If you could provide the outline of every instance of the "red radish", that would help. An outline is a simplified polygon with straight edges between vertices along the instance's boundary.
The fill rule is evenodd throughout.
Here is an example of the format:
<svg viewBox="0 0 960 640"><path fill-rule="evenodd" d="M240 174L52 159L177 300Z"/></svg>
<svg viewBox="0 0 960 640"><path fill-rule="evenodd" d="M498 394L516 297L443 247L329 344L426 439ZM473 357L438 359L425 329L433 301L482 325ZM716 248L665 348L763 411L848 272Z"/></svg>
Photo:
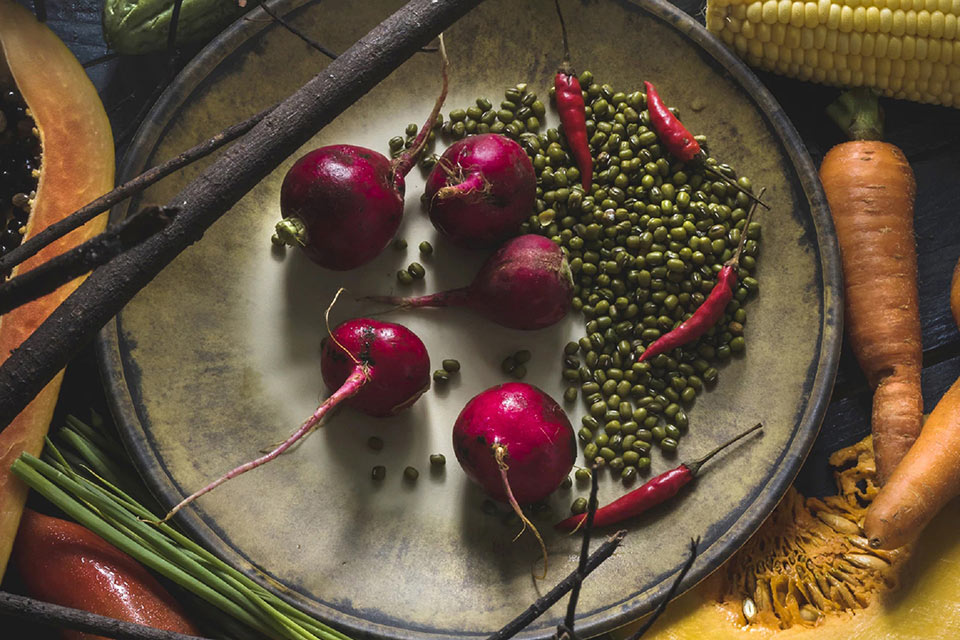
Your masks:
<svg viewBox="0 0 960 640"><path fill-rule="evenodd" d="M489 248L516 233L519 227L533 212L536 196L536 176L530 159L517 142L497 134L482 134L468 137L451 145L443 154L427 179L425 195L431 220L435 227L459 246L470 248Z"/></svg>
<svg viewBox="0 0 960 640"><path fill-rule="evenodd" d="M368 299L405 308L463 306L494 322L510 328L528 330L539 329L552 325L564 317L570 308L574 286L568 262L561 249L549 239L535 234L528 234L511 239L504 244L484 263L471 284L465 287L418 297L372 296Z"/></svg>
<svg viewBox="0 0 960 640"><path fill-rule="evenodd" d="M327 413L342 403L374 417L389 416L413 404L430 386L430 363L426 348L418 336L402 325L362 318L347 321L335 328L324 342L321 360L322 376L328 387L335 390L295 432L270 452L238 467L181 501L165 516L164 522L186 505L230 479L270 461L280 455L301 438L316 428Z"/></svg>
<svg viewBox="0 0 960 640"><path fill-rule="evenodd" d="M546 550L539 533L524 515L519 505L541 501L558 488L573 466L577 453L574 431L563 409L548 395L536 387L523 383L506 383L483 391L468 402L456 420L453 431L453 447L458 460L467 475L494 499L509 503L524 523L531 528L540 542L544 557L544 576L546 572Z"/></svg>
<svg viewBox="0 0 960 640"><path fill-rule="evenodd" d="M324 267L336 270L349 270L365 264L377 256L394 237L402 220L405 189L405 176L413 166L425 145L447 94L447 60L441 37L443 87L432 111L409 149L392 161L375 150L347 144L326 146L313 150L297 160L287 173L281 187L281 211L283 218L276 226L275 240L294 246L299 246L310 259Z"/></svg>

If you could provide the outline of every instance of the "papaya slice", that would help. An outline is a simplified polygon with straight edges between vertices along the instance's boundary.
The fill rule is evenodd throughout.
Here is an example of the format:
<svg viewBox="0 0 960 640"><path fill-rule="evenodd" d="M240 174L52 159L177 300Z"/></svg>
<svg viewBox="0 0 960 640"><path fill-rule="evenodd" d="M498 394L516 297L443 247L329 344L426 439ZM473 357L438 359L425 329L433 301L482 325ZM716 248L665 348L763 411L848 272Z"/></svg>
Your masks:
<svg viewBox="0 0 960 640"><path fill-rule="evenodd" d="M114 144L109 121L96 91L79 62L57 36L25 9L11 0L0 0L0 88L9 93L19 94L34 125L33 132L39 139L40 163L30 171L37 182L35 193L27 194L29 211L22 229L24 238L28 238L111 189L114 183ZM0 435L0 577L4 572L26 497L27 488L9 472L10 463L24 450L38 456L53 413L62 377L62 371ZM40 299L0 316L0 364L79 284L79 278ZM106 220L105 214L60 239L14 269L13 274L27 270L81 243L103 230Z"/></svg>
<svg viewBox="0 0 960 640"><path fill-rule="evenodd" d="M792 488L767 521L741 550L704 582L676 600L645 636L647 640L912 640L960 637L960 610L956 605L956 594L960 588L960 542L955 535L960 525L960 510L945 508L913 545L888 552L870 549L861 529L862 517L878 490L872 444L870 437L831 455L839 494L822 499L805 498ZM631 625L614 634L616 638L629 638Z"/></svg>

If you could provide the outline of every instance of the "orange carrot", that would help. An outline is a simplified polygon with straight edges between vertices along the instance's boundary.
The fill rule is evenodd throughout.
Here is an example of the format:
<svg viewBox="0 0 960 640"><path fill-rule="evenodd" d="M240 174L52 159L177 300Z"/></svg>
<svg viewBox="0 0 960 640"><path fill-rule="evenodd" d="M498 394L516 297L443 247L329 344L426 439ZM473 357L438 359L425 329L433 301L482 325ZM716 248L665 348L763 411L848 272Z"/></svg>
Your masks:
<svg viewBox="0 0 960 640"><path fill-rule="evenodd" d="M901 546L919 533L923 528L949 500L960 493L960 380L957 380L940 400L928 418L919 437L889 478L867 510L864 522L864 530L871 546L875 548L890 549Z"/></svg>
<svg viewBox="0 0 960 640"><path fill-rule="evenodd" d="M896 146L871 138L879 138L879 108L873 95L855 95L851 92L843 95L840 100L853 141L841 144L830 150L822 162L820 175L833 216L841 252L844 277L845 321L849 341L873 391L872 432L879 479L885 481L919 434L922 421L922 403L920 381L922 355L917 288L917 263L913 230L914 176L903 154ZM833 110L834 119L843 119Z"/></svg>

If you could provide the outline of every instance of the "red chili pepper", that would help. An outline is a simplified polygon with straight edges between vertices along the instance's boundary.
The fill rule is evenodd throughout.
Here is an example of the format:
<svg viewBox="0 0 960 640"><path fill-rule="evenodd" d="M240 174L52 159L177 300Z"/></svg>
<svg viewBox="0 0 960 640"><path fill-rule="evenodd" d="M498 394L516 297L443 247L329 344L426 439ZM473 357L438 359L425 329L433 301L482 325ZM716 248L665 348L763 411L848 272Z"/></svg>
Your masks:
<svg viewBox="0 0 960 640"><path fill-rule="evenodd" d="M89 530L75 523L43 515L27 509L23 514L13 552L13 559L30 595L43 601L88 611L117 619L190 635L200 635L199 631L186 617L181 607L147 570L129 556L115 548ZM90 640L101 637L75 631L62 631L62 637L67 640Z"/></svg>
<svg viewBox="0 0 960 640"><path fill-rule="evenodd" d="M727 447L751 433L762 428L762 424L758 424L719 446L700 459L690 462L686 462L649 480L641 486L596 511L593 523L597 528L615 524L640 514L655 506L660 504L676 495L680 489L694 479L705 462ZM555 525L556 529L569 531L579 527L587 514L579 514L566 519Z"/></svg>
<svg viewBox="0 0 960 640"><path fill-rule="evenodd" d="M683 162L690 162L703 153L699 144L691 133L665 105L653 85L649 82L644 82L647 98L647 105L652 127L667 148L668 151Z"/></svg>
<svg viewBox="0 0 960 640"><path fill-rule="evenodd" d="M760 201L758 197L740 186L736 181L706 165L706 155L692 134L666 106L653 85L649 81L644 82L647 98L647 106L652 127L669 152L684 163L696 162L704 166L705 170L754 201L769 209L768 205Z"/></svg>
<svg viewBox="0 0 960 640"><path fill-rule="evenodd" d="M718 274L716 283L706 299L687 320L649 345L636 360L640 362L694 341L703 335L721 319L729 302L733 296L733 290L737 283L739 259L747 234L747 229L759 199L752 204L742 228L740 242L734 254L724 265Z"/></svg>
<svg viewBox="0 0 960 640"><path fill-rule="evenodd" d="M587 137L585 107L580 84L571 64L566 30L558 0L554 0L562 31L564 58L555 76L555 101L567 142L581 175L581 184L585 192L590 193L592 180L592 157Z"/></svg>

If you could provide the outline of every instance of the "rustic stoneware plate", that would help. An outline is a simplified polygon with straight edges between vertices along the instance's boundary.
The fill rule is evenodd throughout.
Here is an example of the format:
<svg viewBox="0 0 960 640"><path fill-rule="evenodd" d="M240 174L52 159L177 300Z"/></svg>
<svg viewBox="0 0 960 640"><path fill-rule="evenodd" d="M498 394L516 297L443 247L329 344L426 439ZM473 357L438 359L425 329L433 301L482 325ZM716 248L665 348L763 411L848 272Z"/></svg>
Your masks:
<svg viewBox="0 0 960 640"><path fill-rule="evenodd" d="M503 380L500 359L522 347L533 350L527 380L559 398L561 345L583 334L578 316L535 334L503 329L453 309L387 315L423 336L435 366L444 358L459 358L464 368L449 385L429 391L412 409L392 419L371 419L345 409L291 453L212 492L182 514L182 525L231 562L304 609L360 638L480 638L509 621L574 567L580 538L557 535L551 527L587 487L559 490L536 517L552 554L549 577L538 584L530 577L539 549L516 521L482 508L484 497L457 466L452 450L451 425L468 398ZM618 89L633 90L651 78L693 131L708 135L712 153L767 188L759 277L763 291L748 304L747 355L722 366L719 384L697 400L677 459L654 454L653 473L671 468L759 420L766 425L763 435L745 441L712 462L690 491L631 524L623 548L588 579L580 599L578 629L586 636L614 628L651 610L685 560L690 537L701 537L701 553L683 585L690 587L728 558L760 524L791 483L816 435L834 378L840 337L838 255L824 199L811 161L781 110L752 74L690 18L660 0L564 2L575 64ZM417 243L428 239L437 247L415 292L463 285L486 255L456 250L437 235L419 205L424 176L416 167L407 180L406 216L399 235L410 242L405 252L389 247L371 265L339 274L319 268L296 251L278 252L270 246L281 180L297 153L260 184L135 298L101 336L102 363L126 442L151 487L168 506L292 432L325 394L318 365L323 311L340 285L357 294L396 290L395 272L418 257ZM215 40L183 73L149 116L123 168L128 177L286 96L325 66L325 58L256 11ZM558 23L547 1L487 0L447 33L452 85L445 112L485 96L499 103L504 87L523 81L545 98L561 53ZM332 142L350 142L380 150L410 122L422 122L439 88L437 55L418 54L321 132L301 151ZM280 5L294 23L333 50L342 51L401 3L328 0L302 6ZM195 165L149 191L140 202L165 202L199 171ZM525 638L550 637L564 613L556 606L520 635ZM346 299L332 311L335 323L372 310ZM605 503L626 490L605 473L599 497ZM445 453L445 471L430 472L428 454ZM421 470L417 483L403 482L402 471L408 464ZM384 482L372 482L369 470L380 463L388 468ZM374 434L386 443L378 453L365 444ZM569 409L575 425L584 410Z"/></svg>

